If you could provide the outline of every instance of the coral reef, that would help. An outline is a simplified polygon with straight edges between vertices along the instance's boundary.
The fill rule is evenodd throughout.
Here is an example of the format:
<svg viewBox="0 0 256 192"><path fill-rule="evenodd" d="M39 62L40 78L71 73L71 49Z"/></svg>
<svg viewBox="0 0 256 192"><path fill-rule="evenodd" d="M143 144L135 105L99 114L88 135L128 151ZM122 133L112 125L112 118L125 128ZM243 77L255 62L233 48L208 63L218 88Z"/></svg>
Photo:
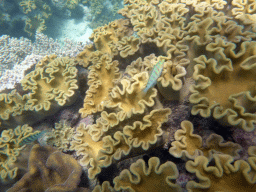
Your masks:
<svg viewBox="0 0 256 192"><path fill-rule="evenodd" d="M234 162L234 160L231 156L225 155L219 155L215 154L214 157L215 162L215 166L208 165L209 162L206 157L202 156L197 157L194 162L190 161L186 162L186 167L189 172L195 173L199 180L199 184L194 181L189 181L187 185L188 191L196 191L200 190L207 191L246 191L250 192L255 191L256 186L255 183L255 177L251 176L255 174L255 157L250 157L247 162L243 160L238 160Z"/></svg>
<svg viewBox="0 0 256 192"><path fill-rule="evenodd" d="M127 170L123 170L120 174L120 176L116 177L113 182L114 182L116 190L124 189L128 189L134 191L158 191L160 188L162 192L172 191L177 192L182 191L180 186L173 182L178 176L178 170L175 164L171 162L167 162L161 165L160 164L160 160L156 157L151 157L148 162L148 167L147 169L144 160L139 160L135 163L132 164L130 168L130 172Z"/></svg>
<svg viewBox="0 0 256 192"><path fill-rule="evenodd" d="M75 159L70 156L71 155L64 154L50 147L42 147L38 145L34 145L30 153L28 171L15 185L8 190L8 192L17 191L27 190L32 191L74 191L79 188L77 186L80 180L81 172L82 174L82 169Z"/></svg>
<svg viewBox="0 0 256 192"><path fill-rule="evenodd" d="M0 5L0 26L1 24L0 33L1 35L6 34L15 34L18 38L19 34L15 31L24 31L23 36L32 38L38 32L46 32L51 35L46 29L50 28L52 31L52 25L59 25L59 21L63 19L67 20L80 19L85 19L84 25L87 25L87 21L90 25L90 27L94 29L98 27L120 18L120 15L116 14L118 10L123 7L122 0L110 0L106 1L100 0L93 1L69 0L17 0L11 1L1 0ZM81 9L86 10L86 15L85 16L81 14Z"/></svg>
<svg viewBox="0 0 256 192"><path fill-rule="evenodd" d="M66 38L63 47L59 42L52 39L41 33L36 33L35 40L33 44L31 40L22 37L21 39L13 38L7 35L0 36L0 63L1 61L0 70L0 91L2 92L6 89L13 89L24 77L29 70L34 67L37 62L44 56L51 54L54 54L60 57L74 57L84 49L85 43L79 42L76 43Z"/></svg>
<svg viewBox="0 0 256 192"><path fill-rule="evenodd" d="M0 94L0 111L2 136L9 132L5 129L14 122L34 127L37 132L33 138L38 136L39 131L48 131L40 138L39 145L34 145L29 156L28 167L25 174L8 191L27 190L35 191L37 186L41 191L134 191L255 191L256 183L255 176L256 148L255 141L256 105L255 56L256 34L255 3L250 0L245 1L235 0L124 0L124 7L118 11L124 18L116 20L95 29L90 38L92 43L85 46L84 50L77 54L67 57L49 54L40 60L21 81L22 87ZM94 11L103 12L100 1L64 1L70 4L70 9L77 9L80 2L95 7ZM0 161L5 162L6 156Z"/></svg>
<svg viewBox="0 0 256 192"><path fill-rule="evenodd" d="M123 7L122 2L121 0L110 0L106 1L102 0L97 0L93 1L87 0L83 0L82 3L88 6L90 10L91 16L92 14L92 19L90 25L93 29L97 29L96 28L101 26L107 24L112 21L121 17L117 15L117 11L121 8Z"/></svg>
<svg viewBox="0 0 256 192"><path fill-rule="evenodd" d="M1 164L0 168L1 182L7 183L14 179L18 174L20 172L19 168L24 167L22 164L21 160L18 160L21 155L21 153L25 153L25 145L21 143L29 137L37 134L41 132L37 131L33 132L33 128L29 126L26 124L27 125L19 126L14 129L3 130L1 134L0 141L0 150L1 148L0 156Z"/></svg>
<svg viewBox="0 0 256 192"><path fill-rule="evenodd" d="M182 130L180 130L176 131L174 136L175 136L176 141L175 141L171 143L172 147L168 150L173 156L186 159L184 158L194 159L198 156L206 156L209 160L210 161L211 160L214 153L218 153L219 154L221 153L229 155L235 158L238 158L239 156L238 152L241 150L241 145L237 144L231 142L223 143L223 138L219 135L215 134L211 134L206 140L206 144L203 148L202 139L199 135L193 134L193 126L191 122L187 121L182 121L181 126Z"/></svg>
<svg viewBox="0 0 256 192"><path fill-rule="evenodd" d="M1 108L0 116L3 121L2 123L6 126L10 126L18 124L22 124L24 120L28 123L32 123L57 112L61 106L69 105L75 102L75 98L77 97L76 92L78 88L77 83L77 70L75 66L74 60L67 57L62 57L58 58L55 54L50 56L46 56L41 60L36 65L34 70L27 74L21 81L22 90L28 93L22 95L14 89L12 92L7 94L5 93L0 94Z"/></svg>

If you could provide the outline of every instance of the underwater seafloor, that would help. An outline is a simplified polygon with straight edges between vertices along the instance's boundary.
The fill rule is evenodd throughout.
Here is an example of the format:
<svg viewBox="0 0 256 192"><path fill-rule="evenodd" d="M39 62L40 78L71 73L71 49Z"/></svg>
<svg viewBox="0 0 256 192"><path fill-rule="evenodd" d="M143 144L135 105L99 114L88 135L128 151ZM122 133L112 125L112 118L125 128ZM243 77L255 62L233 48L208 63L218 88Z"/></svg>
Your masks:
<svg viewBox="0 0 256 192"><path fill-rule="evenodd" d="M255 130L256 116L256 4L255 0L110 0L0 0L0 126L1 130L0 145L0 191L15 192L84 192L131 191L135 192L196 191L256 192L256 134Z"/></svg>

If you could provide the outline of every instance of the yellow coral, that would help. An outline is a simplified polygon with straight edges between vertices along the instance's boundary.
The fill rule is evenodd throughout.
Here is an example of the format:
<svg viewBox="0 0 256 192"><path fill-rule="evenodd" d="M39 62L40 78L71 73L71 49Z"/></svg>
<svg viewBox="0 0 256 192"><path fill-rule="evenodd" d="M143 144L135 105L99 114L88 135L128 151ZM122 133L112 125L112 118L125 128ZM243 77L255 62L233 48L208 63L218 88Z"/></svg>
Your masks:
<svg viewBox="0 0 256 192"><path fill-rule="evenodd" d="M57 58L52 60L43 67L36 67L36 69L25 76L25 77L21 82L23 89L27 91L27 90L31 91L30 95L30 99L28 101L25 106L26 110L37 111L38 113L40 110L43 116L44 111L49 111L51 108L54 113L54 107L56 111L56 107L70 104L74 102L73 98L75 97L75 91L78 89L76 77L77 77L77 70L74 65L75 65L73 60L66 57L61 58Z"/></svg>
<svg viewBox="0 0 256 192"><path fill-rule="evenodd" d="M66 7L69 9L75 9L80 1L81 0L67 0L66 3Z"/></svg>
<svg viewBox="0 0 256 192"><path fill-rule="evenodd" d="M90 179L94 178L101 170L100 166L102 161L98 161L97 159L99 151L104 148L103 147L103 141L93 141L89 133L89 127L82 123L79 126L76 130L76 136L75 134L74 139L71 143L71 147L70 148L71 150L75 150L77 155L81 155L84 157L80 160L80 164L83 166L89 166L88 175Z"/></svg>
<svg viewBox="0 0 256 192"><path fill-rule="evenodd" d="M130 37L126 37L122 38L119 42L118 40L117 47L120 52L121 57L125 58L129 55L132 55L139 50L139 47L141 43L140 39L132 36Z"/></svg>
<svg viewBox="0 0 256 192"><path fill-rule="evenodd" d="M232 9L232 13L235 17L236 18L243 21L244 24L254 24L256 21L256 4L254 0L244 0L246 1L238 0L233 0L232 3L232 5L235 7Z"/></svg>
<svg viewBox="0 0 256 192"><path fill-rule="evenodd" d="M85 117L93 113L95 113L99 111L102 111L104 107L104 102L108 100L109 98L109 93L114 86L115 81L120 78L120 75L118 67L118 62L115 60L114 62L107 54L103 54L105 55L100 56L98 60L93 61L94 65L89 67L90 71L88 76L89 82L88 80L88 85L90 86L86 93L86 98L85 96L83 108L82 107L79 111L82 115L82 117Z"/></svg>
<svg viewBox="0 0 256 192"><path fill-rule="evenodd" d="M148 168L144 161L140 159L134 163L130 167L130 171L126 169L121 172L119 176L114 179L115 189L118 190L123 190L127 189L130 191L139 191L141 192L156 191L160 190L164 192L171 191L175 192L182 191L181 187L176 184L174 180L178 178L178 170L175 164L169 161L161 165L160 164L160 160L156 157L151 157L148 162Z"/></svg>
<svg viewBox="0 0 256 192"><path fill-rule="evenodd" d="M108 108L117 108L123 111L124 115L130 118L132 114L142 114L144 111L146 107L151 107L155 105L155 103L154 99L157 95L157 92L155 88L151 90L145 95L142 91L146 84L148 80L148 78L147 73L143 72L145 73L140 73L132 77L134 78L130 79L131 80L123 79L121 81L122 88L118 87L120 86L115 86L110 93L110 97L105 106Z"/></svg>
<svg viewBox="0 0 256 192"><path fill-rule="evenodd" d="M196 191L210 191L208 192L219 191L241 192L245 191L252 192L256 190L256 180L254 176L256 171L255 167L256 157L250 157L247 162L243 160L238 160L233 163L234 159L229 155L225 155L215 154L214 157L215 163L214 167L209 165L209 161L206 157L202 156L197 157L194 162L190 161L186 162L186 168L190 173L195 173L199 180L199 183L193 181L189 181L186 187L189 192Z"/></svg>
<svg viewBox="0 0 256 192"><path fill-rule="evenodd" d="M23 8L23 12L26 14L27 14L33 10L31 9L36 9L36 5L34 0L24 0L20 2L19 5Z"/></svg>
<svg viewBox="0 0 256 192"><path fill-rule="evenodd" d="M128 20L120 19L115 21L114 21L102 27L100 27L94 30L94 32L90 37L90 38L94 43L96 50L101 52L109 54L109 56L113 57L113 56L118 54L118 49L117 51L116 43L121 40L124 36L132 33L132 30L130 26L129 27L129 22Z"/></svg>
<svg viewBox="0 0 256 192"><path fill-rule="evenodd" d="M150 146L150 145L154 145L158 143L160 139L164 132L161 128L162 124L167 121L168 117L171 113L170 109L166 108L167 109L163 109L155 110L151 111L150 114L143 117L143 123L138 121L134 122L133 126L125 126L123 130L124 134L128 136L128 140L131 141L132 145L133 146L137 148L137 147L141 146L144 150L148 150Z"/></svg>
<svg viewBox="0 0 256 192"><path fill-rule="evenodd" d="M256 91L255 87L256 83L255 77L254 62L256 54L255 48L256 46L256 42L243 42L239 48L240 52L236 53L235 51L236 47L233 43L227 43L220 39L215 40L217 41L206 46L206 50L212 53L216 57L212 58L208 58L202 55L195 59L196 63L195 70L193 77L196 81L196 85L192 86L192 94L190 98L190 102L195 104L191 112L194 115L198 113L204 117L208 117L211 115L215 118L220 120L222 123L240 127L247 131L252 131L254 128L254 124L256 121L255 109L256 101L255 95Z"/></svg>
<svg viewBox="0 0 256 192"><path fill-rule="evenodd" d="M26 103L29 99L29 95L24 94L26 95L21 96L16 90L12 90L11 92L7 94L5 93L0 94L0 117L3 121L2 120L2 125L9 126L13 124L22 123L23 118L20 118L20 116L23 112L25 109L25 105Z"/></svg>
<svg viewBox="0 0 256 192"><path fill-rule="evenodd" d="M235 158L239 157L238 153L241 149L241 145L230 142L223 143L223 139L220 135L212 134L207 138L206 142L206 146L203 147L203 144L201 136L194 134L193 133L194 129L192 123L188 121L182 121L181 126L182 130L179 130L175 132L175 141L171 143L172 147L170 147L169 151L173 156L177 157L181 157L185 159L187 158L191 159L195 159L197 156L202 155L206 156L209 160L212 159L213 154L215 153L219 153L228 154Z"/></svg>
<svg viewBox="0 0 256 192"><path fill-rule="evenodd" d="M104 181L101 186L99 185L96 186L92 192L114 192L114 189L111 187L109 182L108 181Z"/></svg>
<svg viewBox="0 0 256 192"><path fill-rule="evenodd" d="M82 173L82 168L72 156L64 154L59 151L48 146L46 147L42 147L38 145L34 145L30 152L28 168L29 170L19 181L8 190L8 192L12 192L25 190L34 191L75 191L79 189L78 185L80 181L80 177Z"/></svg>
<svg viewBox="0 0 256 192"><path fill-rule="evenodd" d="M67 125L65 121L57 123L55 123L55 129L52 130L51 135L50 135L47 137L45 142L49 145L53 146L64 152L69 150L71 141L72 140L74 135L75 135L74 130L74 129Z"/></svg>
<svg viewBox="0 0 256 192"><path fill-rule="evenodd" d="M24 31L28 33L29 35L30 36L31 36L37 32L41 32L45 30L46 28L45 23L45 19L41 16L43 15L39 14L33 17L27 18L25 22L25 26Z"/></svg>
<svg viewBox="0 0 256 192"><path fill-rule="evenodd" d="M39 131L33 132L33 128L28 126L26 123L25 125L21 126L17 126L14 130L10 129L2 131L0 139L0 149L1 147L0 156L0 173L1 177L0 178L2 182L8 182L16 177L17 177L18 171L17 159L21 152L24 148L26 146L20 146L19 143L24 139L33 135L35 135L39 133Z"/></svg>

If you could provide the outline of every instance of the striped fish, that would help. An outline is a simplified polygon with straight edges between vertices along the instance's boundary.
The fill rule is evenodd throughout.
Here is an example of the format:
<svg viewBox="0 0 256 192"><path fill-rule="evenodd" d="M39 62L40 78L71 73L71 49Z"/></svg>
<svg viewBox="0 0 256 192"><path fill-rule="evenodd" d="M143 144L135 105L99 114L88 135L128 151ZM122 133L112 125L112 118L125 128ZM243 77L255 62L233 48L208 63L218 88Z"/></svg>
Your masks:
<svg viewBox="0 0 256 192"><path fill-rule="evenodd" d="M46 133L46 130L43 131L35 133L34 134L24 138L18 143L20 147L21 146L22 146L26 144L31 143L38 139L39 138L45 133Z"/></svg>
<svg viewBox="0 0 256 192"><path fill-rule="evenodd" d="M162 72L163 68L163 63L164 65L165 60L161 60L156 64L155 64L150 75L148 82L146 86L143 90L144 93L147 93L148 90L156 85L157 81L157 80L160 76Z"/></svg>

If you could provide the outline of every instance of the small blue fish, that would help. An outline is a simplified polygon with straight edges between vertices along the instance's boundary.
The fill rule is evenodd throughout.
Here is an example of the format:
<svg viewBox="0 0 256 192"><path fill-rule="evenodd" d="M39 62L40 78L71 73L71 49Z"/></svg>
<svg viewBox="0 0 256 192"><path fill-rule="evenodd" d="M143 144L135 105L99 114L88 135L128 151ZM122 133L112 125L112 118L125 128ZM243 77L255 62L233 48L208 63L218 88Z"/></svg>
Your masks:
<svg viewBox="0 0 256 192"><path fill-rule="evenodd" d="M20 147L21 146L22 146L28 143L29 143L33 142L39 138L45 133L48 131L45 130L40 132L39 132L30 136L24 138L18 143Z"/></svg>
<svg viewBox="0 0 256 192"><path fill-rule="evenodd" d="M144 93L147 93L148 90L156 85L157 81L157 80L160 76L162 72L163 68L163 63L164 65L165 60L161 60L156 64L155 64L150 75L148 82L146 86L143 90Z"/></svg>

